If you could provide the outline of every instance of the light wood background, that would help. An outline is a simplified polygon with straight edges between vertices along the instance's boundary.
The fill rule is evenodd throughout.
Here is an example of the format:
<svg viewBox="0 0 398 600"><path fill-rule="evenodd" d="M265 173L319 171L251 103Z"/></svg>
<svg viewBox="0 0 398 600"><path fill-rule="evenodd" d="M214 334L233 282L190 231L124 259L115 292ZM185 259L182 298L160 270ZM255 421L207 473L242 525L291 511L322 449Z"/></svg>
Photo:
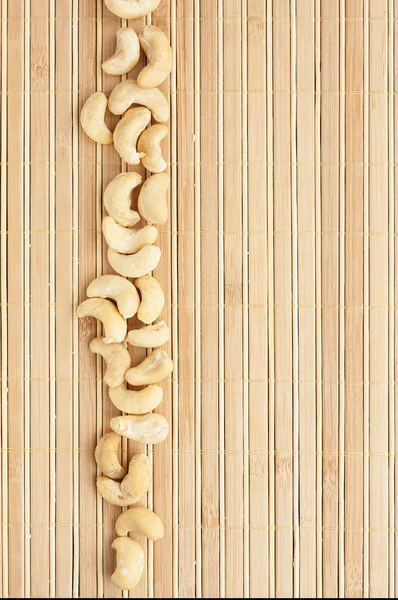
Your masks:
<svg viewBox="0 0 398 600"><path fill-rule="evenodd" d="M398 150L397 88L398 40L398 1L388 0L164 0L149 20L171 36L176 67L163 88L171 103L170 134L164 146L171 173L170 220L159 232L163 258L156 272L168 299L163 315L173 330L169 348L176 365L160 409L170 421L171 433L166 443L147 450L153 461L153 487L147 502L164 520L167 535L154 545L143 541L147 560L144 577L129 597L396 597L398 486L396 389L398 337L395 322L398 294L395 282L398 266L396 185ZM83 101L96 89L108 93L119 79L101 73L100 63L114 52L116 30L124 23L109 13L101 0L1 0L1 446L1 486L0 587L3 597L122 597L109 580L114 567L113 524L119 510L104 503L96 496L93 448L115 412L102 381L102 364L87 348L98 329L92 319L77 323L74 307L85 298L86 285L98 274L109 272L101 230L103 188L125 167L112 147L98 147L81 132L78 115ZM128 23L139 31L146 24L144 19Z"/></svg>

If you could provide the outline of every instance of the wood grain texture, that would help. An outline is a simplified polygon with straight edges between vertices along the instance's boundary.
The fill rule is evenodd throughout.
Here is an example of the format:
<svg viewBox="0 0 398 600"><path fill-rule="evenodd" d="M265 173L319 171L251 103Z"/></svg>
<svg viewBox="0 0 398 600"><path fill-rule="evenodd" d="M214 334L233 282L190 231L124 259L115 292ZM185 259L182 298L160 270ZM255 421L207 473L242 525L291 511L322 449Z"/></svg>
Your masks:
<svg viewBox="0 0 398 600"><path fill-rule="evenodd" d="M127 22L110 13L102 0L1 0L0 74L1 90L1 403L0 588L2 597L214 598L219 597L396 597L398 483L397 479L397 303L396 191L397 187L396 66L398 58L397 0L163 0L153 15ZM152 448L124 440L122 458L125 464L135 452L147 453L153 465L153 486L141 504L154 509L165 523L165 537L154 544L133 533L144 549L145 569L138 587L126 594L112 586L114 523L121 509L104 503L96 494L94 446L118 411L110 402L101 359L89 352L89 341L102 331L92 318L77 322L75 310L96 275L111 272L101 228L104 189L117 174L128 169L149 177L143 166L127 167L112 146L97 147L80 129L78 112L95 89L109 94L120 78L103 74L100 63L114 52L116 30L127 25L139 32L148 22L160 27L173 42L174 71L161 87L170 104L169 134L162 147L171 177L168 222L158 229L162 260L155 273L166 295L163 317L172 333L166 349L174 358L175 372L163 385L164 400L157 410L171 423L168 440ZM129 347L133 365L145 358L146 350ZM135 78L147 61L144 55L128 77ZM112 129L119 119L107 113L107 123Z"/></svg>

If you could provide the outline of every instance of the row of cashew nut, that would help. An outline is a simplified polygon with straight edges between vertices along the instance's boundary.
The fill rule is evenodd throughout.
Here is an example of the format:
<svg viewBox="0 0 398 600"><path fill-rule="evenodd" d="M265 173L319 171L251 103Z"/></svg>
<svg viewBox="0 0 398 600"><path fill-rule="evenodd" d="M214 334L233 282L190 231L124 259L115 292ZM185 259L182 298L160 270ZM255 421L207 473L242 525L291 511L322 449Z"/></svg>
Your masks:
<svg viewBox="0 0 398 600"><path fill-rule="evenodd" d="M158 232L155 226L164 224L168 218L167 199L169 175L163 172L167 165L161 153L161 141L166 137L169 108L166 98L157 87L165 80L172 68L172 52L165 33L148 24L139 36L131 28L122 28L117 33L116 53L101 66L110 75L123 75L132 69L139 60L141 46L146 54L148 63L135 80L127 79L117 84L108 98L101 92L92 93L82 108L81 125L86 134L97 143L106 144L113 143L121 158L131 165L141 164L153 174L142 185L138 199L138 212L131 208L131 192L142 183L141 175L132 172L122 173L109 183L104 193L104 205L108 213L103 219L102 230L108 246L108 262L117 274L98 276L87 288L87 299L80 304L77 310L78 317L95 317L103 323L104 336L93 339L90 344L90 350L102 356L106 365L104 380L109 387L110 400L123 415L111 419L110 426L113 431L104 435L97 444L95 458L102 475L97 480L97 490L105 501L121 507L127 507L139 502L149 490L151 483L151 467L149 459L143 454L132 456L127 473L120 460L122 437L146 444L158 444L168 436L169 424L162 415L152 412L162 401L163 389L157 384L169 376L173 369L173 362L160 347L169 341L169 329L165 321L157 321L164 306L164 295L160 285L151 273L159 263L161 251L155 244ZM120 514L115 524L117 538L112 545L116 552L116 569L112 576L113 583L122 590L132 589L140 580L144 567L144 554L140 544L127 536L131 532L140 532L153 542L163 537L164 528L159 516L145 507L133 507ZM108 10L125 19L142 17L157 8L161 0L104 0ZM152 350L140 364L132 366L127 344ZM123 115L112 134L104 121L107 108L115 115ZM145 326L127 332L127 319L136 316ZM133 228L142 217L148 224L139 230ZM139 390L128 390L126 382L134 387L147 386ZM159 123L148 127L152 118Z"/></svg>

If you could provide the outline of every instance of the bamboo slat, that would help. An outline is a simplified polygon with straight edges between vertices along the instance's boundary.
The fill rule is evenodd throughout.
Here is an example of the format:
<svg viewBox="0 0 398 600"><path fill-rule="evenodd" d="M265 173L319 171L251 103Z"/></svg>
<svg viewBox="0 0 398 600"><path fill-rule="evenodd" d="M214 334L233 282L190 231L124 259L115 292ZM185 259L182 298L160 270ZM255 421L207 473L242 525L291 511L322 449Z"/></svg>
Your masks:
<svg viewBox="0 0 398 600"><path fill-rule="evenodd" d="M1 0L0 271L1 346L0 597L190 598L195 597L396 597L398 499L396 382L397 316L396 194L397 186L396 118L397 0L162 0L156 12L131 22L112 15L102 0ZM132 535L144 547L145 569L137 588L123 593L112 585L114 521L122 509L105 504L96 492L95 444L118 411L110 402L101 358L89 352L89 342L103 330L93 319L77 320L75 310L92 278L111 271L101 230L104 189L117 174L128 169L149 177L143 166L127 167L112 146L97 146L80 129L79 114L84 101L96 89L108 94L122 78L105 75L100 64L114 52L116 30L128 26L140 32L147 23L160 27L172 42L174 70L161 87L170 104L169 134L162 147L171 178L168 222L158 229L162 259L154 274L163 287L166 301L162 316L172 331L166 349L174 359L174 374L163 384L164 400L157 410L171 423L167 441L154 447L123 441L122 458L125 465L135 452L146 453L153 464L153 486L141 504L157 511L165 525L165 538L153 544L137 533ZM145 358L146 350L129 347L133 365ZM146 63L145 55L127 77L135 78ZM106 122L113 129L119 118L107 113ZM140 325L134 317L128 327Z"/></svg>

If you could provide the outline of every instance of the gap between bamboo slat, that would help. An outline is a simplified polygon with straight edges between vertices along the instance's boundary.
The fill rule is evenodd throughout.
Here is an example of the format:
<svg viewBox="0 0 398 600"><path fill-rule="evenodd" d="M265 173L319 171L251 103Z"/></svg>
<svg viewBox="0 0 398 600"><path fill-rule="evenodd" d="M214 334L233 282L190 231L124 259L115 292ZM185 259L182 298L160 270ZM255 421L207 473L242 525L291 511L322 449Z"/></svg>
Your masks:
<svg viewBox="0 0 398 600"><path fill-rule="evenodd" d="M179 597L179 506L178 502L179 496L179 463L178 459L179 445L179 388L178 384L179 370L178 352L179 348L178 326L179 322L178 299L178 260L177 233L178 229L177 206L177 137L178 133L177 110L177 98L175 92L177 88L177 75L176 71L177 61L177 7L176 0L172 0L171 9L171 45L173 53L173 67L171 75L171 118L172 128L170 132L171 142L171 208L170 212L172 237L172 249L171 253L172 259L171 269L172 283L171 288L172 306L172 352L174 364L172 391L172 416L173 420L172 424L173 472L173 488L172 492L173 502L172 521L173 525L172 566L172 589L174 598Z"/></svg>
<svg viewBox="0 0 398 600"><path fill-rule="evenodd" d="M78 16L79 12L79 0L72 0L72 16L74 23L72 31L72 83L73 97L72 102L73 116L72 147L73 166L72 174L73 214L72 218L73 228L73 338L73 448L79 448L79 385L78 381L79 369L79 326L75 308L78 304L79 298L79 237L78 233L79 227L79 169L78 165L79 153L79 99L76 91L79 86L79 58L78 54L79 30ZM73 456L73 560L72 593L73 598L77 598L79 594L80 537L79 532L79 454L74 451Z"/></svg>
<svg viewBox="0 0 398 600"><path fill-rule="evenodd" d="M1 206L1 332L2 381L1 385L2 393L1 423L2 437L2 447L8 448L8 421L7 417L8 401L7 377L8 373L7 340L8 329L7 304L7 224L7 201L2 201ZM1 102L1 193L2 199L7 198L7 102ZM2 76L2 95L7 92L7 57L8 53L7 42L7 19L8 13L7 0L2 0L2 21L1 25L2 41L2 64L1 68ZM4 452L2 456L2 523L8 523L8 454ZM8 527L2 527L2 574L3 596L8 598Z"/></svg>
<svg viewBox="0 0 398 600"><path fill-rule="evenodd" d="M25 132L24 149L24 226L25 232L30 232L30 126L30 0L25 0L24 72L24 90L25 94L24 117ZM29 305L30 297L30 233L24 235L24 266L25 270L24 293L25 308L24 313L24 374L26 378L24 384L24 438L25 448L30 448L30 343L30 309ZM30 511L30 452L24 452L24 483L25 487L24 500L25 537L24 554L24 588L26 597L30 597L30 579L31 575L30 568L30 528L27 524L31 522Z"/></svg>
<svg viewBox="0 0 398 600"><path fill-rule="evenodd" d="M339 296L341 308L339 312L339 377L341 382L339 393L339 447L340 451L339 460L339 547L339 597L344 597L344 525L345 521L344 508L344 460L345 438L345 387L344 383L345 377L345 313L344 309L345 299L345 239L344 235L345 227L345 102L345 0L340 0L340 95L339 116L340 120L339 141L340 178L339 185L339 206L340 210L339 221L340 238L339 253Z"/></svg>
<svg viewBox="0 0 398 600"><path fill-rule="evenodd" d="M315 175L315 185L316 221L315 225L316 231L316 302L317 306L316 313L316 377L318 382L316 386L316 448L317 452L316 463L316 524L317 528L316 547L316 596L321 599L323 595L322 550L322 525L323 519L322 512L323 490L322 465L322 431L323 407L322 382L322 312L321 308L322 300L322 247L320 234L322 230L321 185L321 98L320 94L321 88L321 0L316 0L315 11L315 88L316 92L315 107L315 160L316 164Z"/></svg>
<svg viewBox="0 0 398 600"><path fill-rule="evenodd" d="M56 227L55 216L55 162L56 158L55 151L55 72L55 1L51 0L49 6L49 15L50 19L49 30L49 86L50 94L49 103L50 107L49 120L49 157L50 161L49 174L49 226L50 230L49 243L50 262L49 285L49 299L50 303L49 324L50 338L49 342L50 364L49 368L50 376L50 407L49 414L50 448L56 449L56 386L55 382L56 370L56 341L55 336L56 330L55 307L56 294L55 285L55 231ZM56 468L55 451L49 451L50 469L49 473L50 483L50 588L50 597L54 597L56 588L55 530L56 512L55 508L56 498Z"/></svg>
<svg viewBox="0 0 398 600"><path fill-rule="evenodd" d="M370 391L369 380L369 279L369 169L367 165L364 170L364 383L364 478L364 528L365 532L364 537L363 563L364 577L364 584L363 591L364 597L369 597L369 395ZM369 48L369 0L364 0L364 112L364 161L368 166L369 160Z"/></svg>
<svg viewBox="0 0 398 600"><path fill-rule="evenodd" d="M96 158L97 162L95 190L96 207L95 214L95 221L97 225L96 248L97 261L96 264L96 277L102 275L102 250L103 246L101 226L102 220L102 151L100 143L96 146ZM103 597L103 580L104 576L103 571L103 542L102 537L103 515L103 501L99 494L97 494L97 521L98 525L97 532L97 593L99 598ZM96 64L96 91L102 91L102 44L103 40L102 29L102 16L103 4L102 0L97 0L97 18L96 41L97 45ZM102 357L97 354L96 359L97 387L96 397L97 415L97 444L103 433L103 401L102 378L103 372ZM103 331L102 324L99 320L97 323L97 336L101 336ZM101 475L98 468L97 476Z"/></svg>
<svg viewBox="0 0 398 600"><path fill-rule="evenodd" d="M225 337L223 304L224 306L224 237L220 234L219 239L218 257L219 267L218 289L219 307L218 314L219 320L218 341L219 363L219 428L220 478L219 482L220 498L220 598L226 598L226 571L225 511L225 459L224 455L225 449L225 397L223 380L225 376L224 359L224 347ZM224 119L224 65L223 0L218 0L218 86L219 90L218 117L218 159L219 163L218 182L219 203L218 208L219 232L224 231L224 170L223 166L224 154L224 131L223 127Z"/></svg>
<svg viewBox="0 0 398 600"><path fill-rule="evenodd" d="M389 143L388 155L389 165L389 235L389 314L389 363L388 376L389 382L394 381L395 361L395 311L393 307L395 299L395 245L394 241L395 223L395 182L393 161L394 161L395 137L394 88L394 0L389 0L388 17L388 36L389 40L388 53L388 103L388 121ZM394 532L395 522L395 496L394 483L395 459L394 455L395 449L395 386L389 383L389 443L388 447L389 455L389 563L389 598L395 597L395 536Z"/></svg>
<svg viewBox="0 0 398 600"><path fill-rule="evenodd" d="M147 547L147 575L148 597L153 599L154 595L154 560L153 543L148 542ZM149 510L154 510L154 491L155 483L154 479L153 456L153 445L147 445L147 454L151 463L152 473L152 479L153 483L148 493L147 502ZM146 24L151 25L152 23L152 13L149 13L146 18ZM145 178L147 178L152 174L147 169L145 173ZM147 355L151 349L147 349ZM145 62L148 63L147 59Z"/></svg>

